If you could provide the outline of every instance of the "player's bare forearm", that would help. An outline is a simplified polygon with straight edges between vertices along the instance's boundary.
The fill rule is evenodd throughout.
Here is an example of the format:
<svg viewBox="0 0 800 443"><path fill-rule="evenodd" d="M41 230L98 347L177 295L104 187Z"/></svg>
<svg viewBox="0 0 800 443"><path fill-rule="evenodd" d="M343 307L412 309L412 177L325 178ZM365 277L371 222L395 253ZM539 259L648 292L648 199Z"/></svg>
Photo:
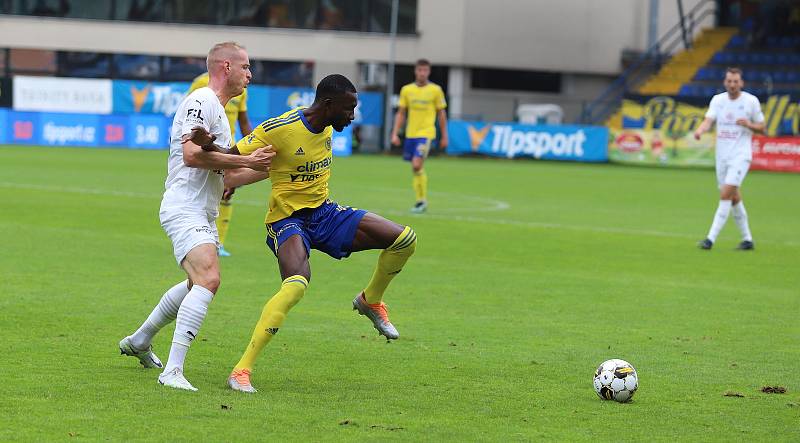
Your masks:
<svg viewBox="0 0 800 443"><path fill-rule="evenodd" d="M269 177L269 172L257 171L250 169L238 169L234 170L225 171L224 180L224 184L226 188L240 187L263 180Z"/></svg>
<svg viewBox="0 0 800 443"><path fill-rule="evenodd" d="M705 118L695 131L694 135L696 139L699 139L702 134L708 131L713 123L714 120L710 118Z"/></svg>
<svg viewBox="0 0 800 443"><path fill-rule="evenodd" d="M765 123L761 122L763 123L752 123L750 127L751 130L756 133L760 134L764 134L765 132L766 127Z"/></svg>
<svg viewBox="0 0 800 443"><path fill-rule="evenodd" d="M440 128L440 134L443 139L448 139L447 119L447 115L444 109L438 111L438 121Z"/></svg>
<svg viewBox="0 0 800 443"><path fill-rule="evenodd" d="M214 143L211 143L200 147L203 151L210 152L216 152L224 154L231 154L231 149L222 147L221 146Z"/></svg>
<svg viewBox="0 0 800 443"><path fill-rule="evenodd" d="M188 166L197 168L213 170L247 168L249 163L243 157L226 153L205 150L191 141L188 141L183 144L183 157L184 163Z"/></svg>
<svg viewBox="0 0 800 443"><path fill-rule="evenodd" d="M398 135L400 128L404 125L406 117L406 112L405 108L400 108L396 114L393 128L392 132L392 136L395 137Z"/></svg>

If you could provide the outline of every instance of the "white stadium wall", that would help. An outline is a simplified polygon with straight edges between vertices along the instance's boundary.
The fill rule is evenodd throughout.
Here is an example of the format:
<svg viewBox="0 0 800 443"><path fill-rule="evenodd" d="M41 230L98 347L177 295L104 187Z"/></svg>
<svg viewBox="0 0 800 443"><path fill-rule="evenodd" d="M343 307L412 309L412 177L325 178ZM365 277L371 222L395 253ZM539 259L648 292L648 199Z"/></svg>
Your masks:
<svg viewBox="0 0 800 443"><path fill-rule="evenodd" d="M612 0L604 1L582 0L418 0L418 36L399 36L397 47L397 61L408 64L423 56L439 64L606 74L618 73L620 56L622 49L644 49L647 39L648 0ZM254 59L309 60L333 63L356 63L360 61L386 61L390 39L385 35L345 32L296 30L83 20L68 20L37 17L0 16L0 41L4 47L195 56L203 56L213 43L225 40L236 40L246 45ZM678 21L676 2L660 0L660 31L664 30ZM687 11L701 0L684 0Z"/></svg>
<svg viewBox="0 0 800 443"><path fill-rule="evenodd" d="M417 35L401 35L397 41L397 63L410 64L423 56L438 64L461 69L461 84L450 81L448 92L454 114L507 119L513 117L514 104L535 102L559 104L565 109L567 120L578 116L582 103L598 95L621 70L621 53L625 49L641 50L646 49L650 0L418 0ZM314 81L331 72L340 72L358 80L359 62L386 62L390 39L384 34L171 24L8 16L0 15L0 41L3 47L189 56L204 56L211 44L232 39L243 43L255 60L315 61ZM503 92L470 89L469 69L477 67L546 71L563 73L563 91L557 94ZM659 0L659 35L678 22L677 2L669 0ZM686 12L703 0L684 0ZM712 25L713 16L695 28Z"/></svg>
<svg viewBox="0 0 800 443"><path fill-rule="evenodd" d="M466 65L587 73L612 74L620 72L620 55L623 49L645 50L647 46L649 10L649 0L608 0L598 1L576 0L493 0L466 0L463 24L464 54L461 62ZM659 5L659 18L658 30L661 35L678 22L679 18L676 0L660 0ZM684 0L685 13L703 0ZM696 28L714 25L712 15Z"/></svg>

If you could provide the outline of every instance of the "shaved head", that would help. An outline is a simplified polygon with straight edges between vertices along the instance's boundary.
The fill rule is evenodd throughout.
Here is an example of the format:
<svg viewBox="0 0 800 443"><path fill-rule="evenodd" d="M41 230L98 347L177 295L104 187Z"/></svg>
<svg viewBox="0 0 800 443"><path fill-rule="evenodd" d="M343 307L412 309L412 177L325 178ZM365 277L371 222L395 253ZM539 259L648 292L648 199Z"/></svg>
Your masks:
<svg viewBox="0 0 800 443"><path fill-rule="evenodd" d="M226 102L231 98L240 95L248 85L252 76L249 58L244 47L234 42L224 42L214 45L210 50L207 57L207 67L209 75L209 87L219 93L220 91L228 98L220 99Z"/></svg>
<svg viewBox="0 0 800 443"><path fill-rule="evenodd" d="M235 42L223 42L215 45L209 51L207 58L207 66L208 72L212 74L216 71L217 72L223 68L223 63L226 61L233 61L239 57L241 57L245 48L237 43Z"/></svg>

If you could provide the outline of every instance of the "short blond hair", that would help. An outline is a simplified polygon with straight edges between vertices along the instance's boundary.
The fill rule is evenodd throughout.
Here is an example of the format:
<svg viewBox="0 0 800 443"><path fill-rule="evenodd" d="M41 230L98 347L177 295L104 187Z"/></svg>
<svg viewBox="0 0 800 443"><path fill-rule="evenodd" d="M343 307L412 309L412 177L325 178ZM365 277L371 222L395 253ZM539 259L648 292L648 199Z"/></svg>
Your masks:
<svg viewBox="0 0 800 443"><path fill-rule="evenodd" d="M243 50L246 48L234 41L228 41L215 44L209 51L206 62L208 71L210 72L213 66L219 62L229 58L231 53L235 51Z"/></svg>

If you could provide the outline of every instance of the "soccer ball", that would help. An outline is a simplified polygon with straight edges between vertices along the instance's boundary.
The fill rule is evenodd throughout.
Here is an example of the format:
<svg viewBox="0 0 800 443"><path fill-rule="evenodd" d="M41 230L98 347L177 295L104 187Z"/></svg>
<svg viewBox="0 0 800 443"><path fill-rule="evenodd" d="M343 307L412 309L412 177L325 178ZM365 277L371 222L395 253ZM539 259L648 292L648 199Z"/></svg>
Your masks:
<svg viewBox="0 0 800 443"><path fill-rule="evenodd" d="M596 392L599 397L604 400L614 400L618 402L626 402L630 400L638 388L638 376L636 371L630 363L620 359L612 359L604 362L595 371L593 384Z"/></svg>

